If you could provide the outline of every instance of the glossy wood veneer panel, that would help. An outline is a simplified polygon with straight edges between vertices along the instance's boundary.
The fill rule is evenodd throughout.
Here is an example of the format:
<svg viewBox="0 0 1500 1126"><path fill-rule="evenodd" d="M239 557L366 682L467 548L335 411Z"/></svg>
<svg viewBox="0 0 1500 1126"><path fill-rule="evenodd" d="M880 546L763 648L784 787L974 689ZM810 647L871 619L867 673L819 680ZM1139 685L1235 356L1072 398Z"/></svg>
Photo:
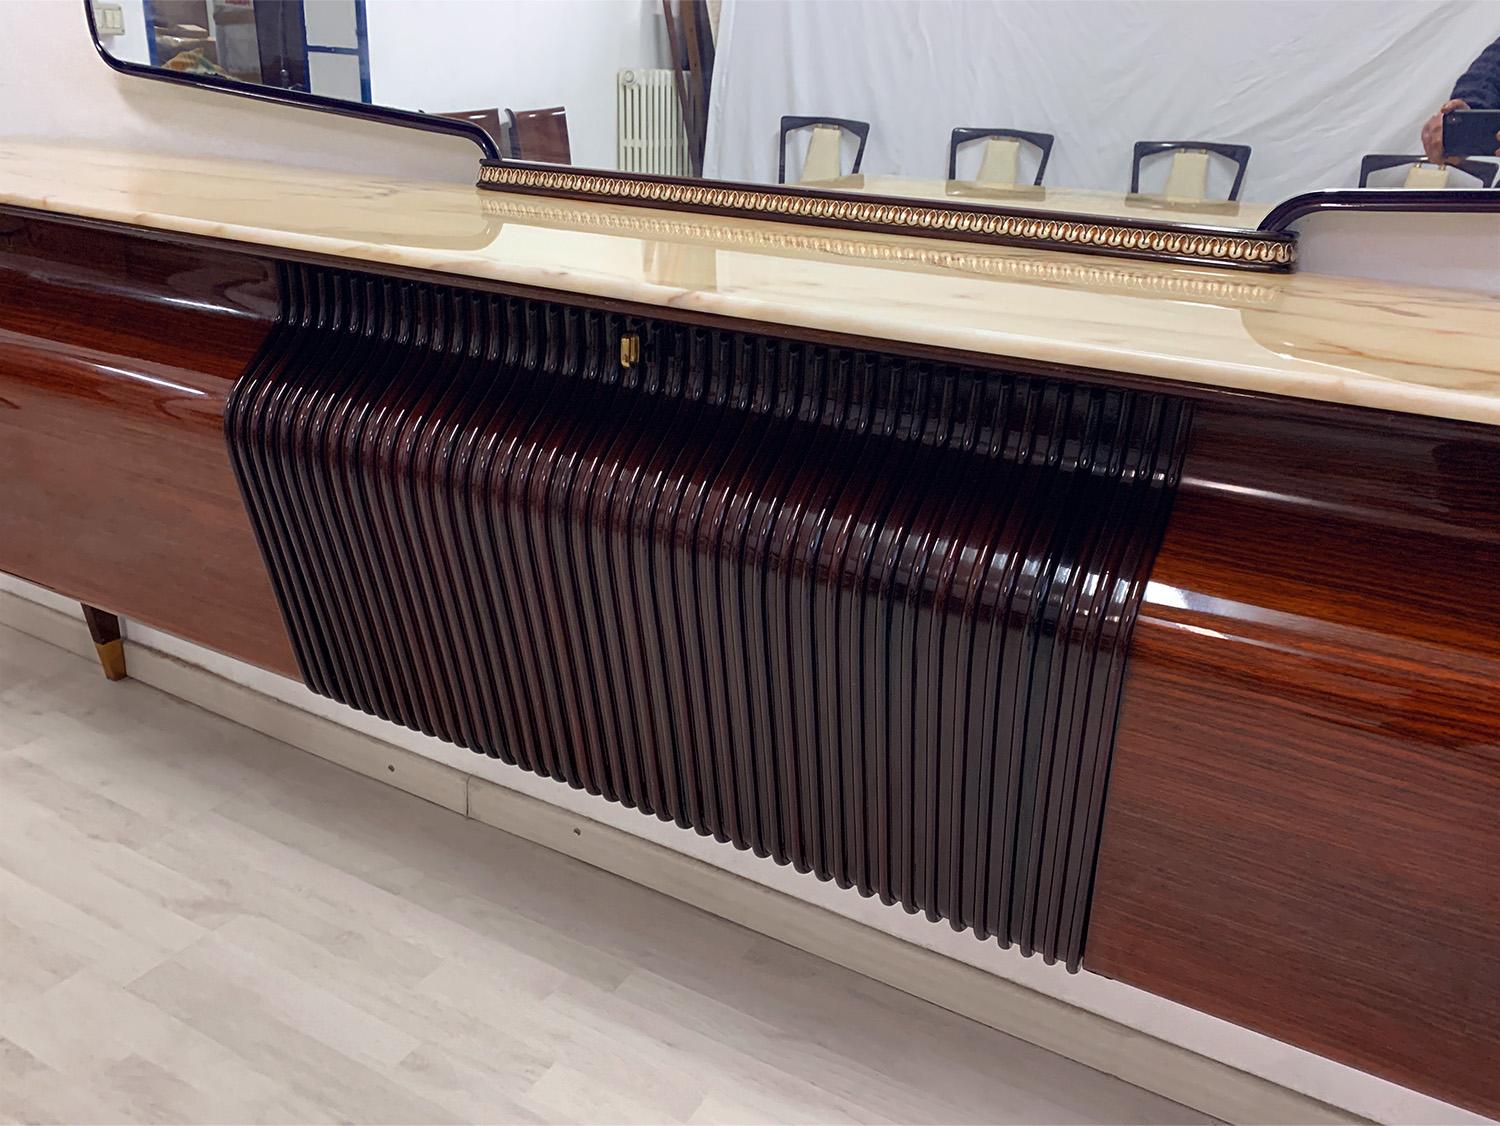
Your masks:
<svg viewBox="0 0 1500 1126"><path fill-rule="evenodd" d="M272 268L253 257L200 251L137 237L0 213L0 550L1 569L78 599L274 670L295 673L295 665L223 446L222 413L228 393L264 338L277 305Z"/></svg>
<svg viewBox="0 0 1500 1126"><path fill-rule="evenodd" d="M1181 488L1135 631L1103 834L1085 966L1465 1106L1500 1113L1500 457L1500 440L1476 428L1345 424L1341 427L1232 416L1200 410Z"/></svg>
<svg viewBox="0 0 1500 1126"><path fill-rule="evenodd" d="M1404 420L1276 422L1204 409L1183 495L1138 630L1086 965L1447 1098L1493 1110L1496 878L1492 851L1478 845L1495 819L1496 584L1495 444L1472 429ZM295 668L233 499L199 455L229 383L252 356L272 308L268 269L217 248L141 246L138 239L77 230L43 223L24 238L7 225L0 271L5 313L0 325L0 466L9 481L36 479L38 491L0 510L0 566L276 669ZM348 618L340 636L347 647L404 635L430 607L356 602L332 554L321 598ZM475 678L441 679L441 663L378 683L373 698L391 713L451 690L444 723L480 708ZM702 657L745 638L680 632L687 661L645 681L674 701L711 691ZM77 450L104 450L117 478L170 465L158 507L122 479L95 493ZM608 411L558 417L538 481L558 479L557 452L579 437L607 435L619 419ZM371 334L351 353L326 344L320 362L343 379L395 341ZM153 594L179 606L182 582L190 595L226 603L181 622L149 612ZM340 514L349 535L368 535L367 516L389 530L414 517L381 504ZM688 819L728 814L691 788L676 794ZM449 465L452 449L427 444L405 466ZM443 612L487 638L476 602ZM558 682L534 636L519 656ZM544 602L569 631L589 629L563 602ZM113 604L88 584L109 581L140 605ZM736 455L733 441L703 449L699 466ZM17 544L32 545L34 573L8 563ZM203 556L210 583L182 563ZM612 777L603 756L591 763L595 780ZM678 505L711 504L688 487ZM130 580L108 571L110 559L125 560ZM47 536L58 508L68 534ZM574 735L567 713L555 713L558 732ZM399 553L383 557L393 568L413 565Z"/></svg>

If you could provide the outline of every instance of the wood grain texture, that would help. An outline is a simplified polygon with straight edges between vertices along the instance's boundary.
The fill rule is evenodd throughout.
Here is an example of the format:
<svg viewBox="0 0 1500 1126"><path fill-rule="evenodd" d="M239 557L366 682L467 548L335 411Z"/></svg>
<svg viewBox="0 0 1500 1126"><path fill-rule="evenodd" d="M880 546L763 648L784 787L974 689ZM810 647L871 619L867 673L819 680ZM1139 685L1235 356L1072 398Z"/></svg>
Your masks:
<svg viewBox="0 0 1500 1126"><path fill-rule="evenodd" d="M229 442L308 686L331 697L938 919L1077 967L1125 641L1165 514L1189 412L1181 401L733 333L716 333L536 302L318 269L287 269L288 313L227 409ZM621 367L619 341L626 332L641 338L641 362Z"/></svg>
<svg viewBox="0 0 1500 1126"><path fill-rule="evenodd" d="M1085 966L1435 1095L1493 1114L1500 1110L1500 690L1500 440L1486 431L1380 419L1334 426L1229 414L1200 410L1182 486L1135 633L1104 826Z"/></svg>
<svg viewBox="0 0 1500 1126"><path fill-rule="evenodd" d="M163 629L278 672L296 669L222 443L222 412L229 390L265 336L276 307L272 267L249 256L199 251L143 238L0 212L0 481L0 568L79 600Z"/></svg>
<svg viewBox="0 0 1500 1126"><path fill-rule="evenodd" d="M504 110L508 128L509 158L549 164L572 165L569 134L565 107L556 106L531 110Z"/></svg>

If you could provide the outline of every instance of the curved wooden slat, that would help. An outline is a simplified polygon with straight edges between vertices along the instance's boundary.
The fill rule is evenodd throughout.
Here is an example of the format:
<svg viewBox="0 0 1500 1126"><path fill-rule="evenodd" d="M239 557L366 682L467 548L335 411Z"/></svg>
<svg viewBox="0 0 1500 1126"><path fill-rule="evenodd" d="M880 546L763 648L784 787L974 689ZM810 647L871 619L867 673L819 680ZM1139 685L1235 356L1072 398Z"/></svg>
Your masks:
<svg viewBox="0 0 1500 1126"><path fill-rule="evenodd" d="M319 268L283 267L283 321L229 401L226 434L307 681L315 691L902 906L1078 967L1125 642L1169 503L1189 414L1178 399L886 356ZM638 363L621 364L621 338L639 338Z"/></svg>

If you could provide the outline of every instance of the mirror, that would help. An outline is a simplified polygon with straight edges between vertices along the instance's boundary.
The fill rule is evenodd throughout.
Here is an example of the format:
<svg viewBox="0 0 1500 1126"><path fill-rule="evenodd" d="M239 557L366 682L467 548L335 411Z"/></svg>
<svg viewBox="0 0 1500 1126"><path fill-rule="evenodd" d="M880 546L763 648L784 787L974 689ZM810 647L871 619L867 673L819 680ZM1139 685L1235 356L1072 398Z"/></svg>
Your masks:
<svg viewBox="0 0 1500 1126"><path fill-rule="evenodd" d="M89 0L101 50L118 62L257 88L301 91L362 106L385 106L474 124L506 158L570 167L770 185L781 183L852 198L895 198L1238 231L1253 230L1276 202L1303 192L1356 186L1489 187L1500 172L1493 157L1452 167L1421 163L1423 126L1465 82L1485 96L1470 66L1488 48L1500 73L1500 4L1409 0L1226 0L1192 5L1161 0L237 0Z"/></svg>

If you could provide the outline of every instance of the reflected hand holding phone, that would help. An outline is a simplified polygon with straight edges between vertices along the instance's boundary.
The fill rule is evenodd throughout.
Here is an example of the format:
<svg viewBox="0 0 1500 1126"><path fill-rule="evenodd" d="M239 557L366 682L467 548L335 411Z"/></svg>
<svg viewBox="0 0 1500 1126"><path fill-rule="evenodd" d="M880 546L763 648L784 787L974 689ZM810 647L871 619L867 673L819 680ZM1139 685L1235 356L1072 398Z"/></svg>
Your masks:
<svg viewBox="0 0 1500 1126"><path fill-rule="evenodd" d="M1456 158L1475 156L1485 157L1500 156L1500 110L1466 108L1449 111L1443 116L1442 146L1445 157L1451 161Z"/></svg>

